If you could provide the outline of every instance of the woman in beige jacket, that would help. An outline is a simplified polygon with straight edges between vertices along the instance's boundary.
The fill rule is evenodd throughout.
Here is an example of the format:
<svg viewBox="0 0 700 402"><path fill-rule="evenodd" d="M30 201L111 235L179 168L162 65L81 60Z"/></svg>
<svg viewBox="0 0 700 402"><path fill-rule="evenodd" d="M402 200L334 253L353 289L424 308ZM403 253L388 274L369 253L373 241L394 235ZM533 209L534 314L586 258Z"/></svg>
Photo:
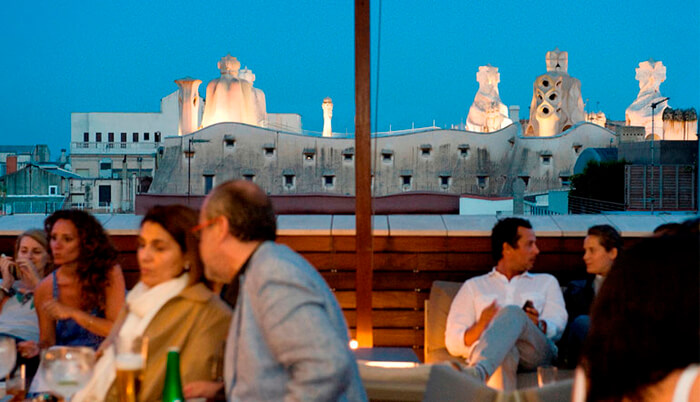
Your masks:
<svg viewBox="0 0 700 402"><path fill-rule="evenodd" d="M157 206L148 211L142 221L138 241L137 259L140 271L140 279L127 296L126 307L122 310L110 335L101 347L102 354L89 384L77 394L75 400L117 400L114 342L142 337L148 339L148 347L144 373L138 397L138 401L149 401L160 400L164 383L168 348L177 346L180 351L180 365L183 385L195 381L215 381L220 380L224 347L231 315L229 307L206 286L196 240L190 229L197 224L197 213L191 209L183 206Z"/></svg>

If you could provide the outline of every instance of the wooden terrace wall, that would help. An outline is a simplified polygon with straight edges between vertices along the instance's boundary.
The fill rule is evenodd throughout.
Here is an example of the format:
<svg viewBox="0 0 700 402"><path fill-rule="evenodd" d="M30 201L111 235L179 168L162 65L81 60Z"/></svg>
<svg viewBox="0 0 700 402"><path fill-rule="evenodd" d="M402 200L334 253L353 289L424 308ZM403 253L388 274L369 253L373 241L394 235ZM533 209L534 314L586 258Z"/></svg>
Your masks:
<svg viewBox="0 0 700 402"><path fill-rule="evenodd" d="M423 339L423 307L433 281L438 280L462 281L490 270L493 264L490 254L490 230L496 220L494 216L423 215L375 216L373 247L374 272L372 293L374 346L391 346L412 347L422 357ZM356 323L355 306L355 242L354 217L339 215L280 215L278 219L278 241L289 246L301 254L317 268L334 291L345 314L352 333ZM582 259L582 244L587 228L596 224L611 224L619 229L625 239L626 246L649 234L658 224L685 220L693 216L592 215L528 216L534 227L540 252L533 272L547 272L556 276L563 285L586 274ZM97 216L104 224L120 253L121 262L129 289L139 279L136 258L136 240L140 216ZM17 216L0 217L0 252L11 255L16 236L28 227L41 227L44 216Z"/></svg>
<svg viewBox="0 0 700 402"><path fill-rule="evenodd" d="M398 346L415 348L418 355L422 357L423 339L423 305L429 294L430 286L434 280L463 281L471 277L488 271L492 265L490 253L490 239L485 237L408 236L375 236L374 241L373 310L374 346ZM277 240L299 252L318 269L336 294L354 337L355 317L355 236L314 236L282 235ZM536 272L550 272L564 282L583 275L586 271L581 262L582 237L538 237L538 245L541 250L536 266ZM136 260L136 234L111 236L115 245L121 251L120 260L129 289L138 281L138 270ZM15 236L0 236L0 250L11 256Z"/></svg>

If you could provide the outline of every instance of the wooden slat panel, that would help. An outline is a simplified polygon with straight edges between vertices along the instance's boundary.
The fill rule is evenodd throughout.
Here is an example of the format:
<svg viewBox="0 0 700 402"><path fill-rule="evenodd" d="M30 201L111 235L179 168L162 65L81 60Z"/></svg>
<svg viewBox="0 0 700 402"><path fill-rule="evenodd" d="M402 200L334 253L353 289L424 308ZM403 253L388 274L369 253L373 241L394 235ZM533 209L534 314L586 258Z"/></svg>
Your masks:
<svg viewBox="0 0 700 402"><path fill-rule="evenodd" d="M373 290L400 290L421 289L425 290L429 289L435 280L458 281L463 281L477 274L475 271L437 271L415 272L397 272L375 271L373 281ZM349 290L354 289L355 278L353 272L323 272L322 274L331 289L338 290Z"/></svg>
<svg viewBox="0 0 700 402"><path fill-rule="evenodd" d="M428 292L402 291L374 291L372 295L373 309L422 309L425 301L429 296ZM340 305L344 309L355 309L355 291L335 291L335 295Z"/></svg>
<svg viewBox="0 0 700 402"><path fill-rule="evenodd" d="M411 347L415 346L419 347L423 345L423 339L424 333L422 329L417 330L413 329L373 329L374 346L381 347ZM352 338L355 338L355 330L351 328L350 333Z"/></svg>
<svg viewBox="0 0 700 402"><path fill-rule="evenodd" d="M380 324L382 328L411 328L413 329L417 327L422 328L424 323L424 314L422 310L381 310L373 309L373 319L376 323L375 328ZM348 326L354 328L356 324L356 314L355 310L343 310Z"/></svg>
<svg viewBox="0 0 700 402"><path fill-rule="evenodd" d="M132 252L136 250L137 244L137 237L134 235L114 235L109 237L116 249L122 252Z"/></svg>
<svg viewBox="0 0 700 402"><path fill-rule="evenodd" d="M278 236L277 242L288 246L298 252L313 251L324 251L328 252L332 250L331 236Z"/></svg>

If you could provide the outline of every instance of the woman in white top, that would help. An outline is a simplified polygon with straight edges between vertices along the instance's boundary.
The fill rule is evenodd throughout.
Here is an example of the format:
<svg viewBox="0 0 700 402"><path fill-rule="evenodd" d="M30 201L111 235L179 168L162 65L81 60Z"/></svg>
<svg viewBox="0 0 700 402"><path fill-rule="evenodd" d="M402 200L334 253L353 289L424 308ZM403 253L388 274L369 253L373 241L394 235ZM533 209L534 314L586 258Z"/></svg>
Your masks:
<svg viewBox="0 0 700 402"><path fill-rule="evenodd" d="M700 361L700 285L698 219L686 223L675 233L642 240L616 261L601 288L592 308L591 327L584 347L574 392L573 401L700 401L700 377L697 372Z"/></svg>
<svg viewBox="0 0 700 402"><path fill-rule="evenodd" d="M0 256L0 275L2 279L0 283L0 335L7 335L16 339L18 347L18 364L27 364L30 378L36 369L39 351L38 345L39 333L38 323L33 296L35 288L51 267L48 249L47 237L44 231L39 229L30 229L20 235L15 243L14 257Z"/></svg>

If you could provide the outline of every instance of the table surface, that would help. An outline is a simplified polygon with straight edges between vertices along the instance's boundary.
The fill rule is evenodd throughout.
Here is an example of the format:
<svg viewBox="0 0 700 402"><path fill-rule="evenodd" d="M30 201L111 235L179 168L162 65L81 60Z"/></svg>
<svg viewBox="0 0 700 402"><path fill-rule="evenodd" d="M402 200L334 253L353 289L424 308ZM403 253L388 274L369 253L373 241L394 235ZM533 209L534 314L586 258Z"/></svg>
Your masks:
<svg viewBox="0 0 700 402"><path fill-rule="evenodd" d="M374 347L370 348L360 348L353 350L353 351L357 360L378 361L385 361L408 362L420 363L418 357L412 348L400 347Z"/></svg>

